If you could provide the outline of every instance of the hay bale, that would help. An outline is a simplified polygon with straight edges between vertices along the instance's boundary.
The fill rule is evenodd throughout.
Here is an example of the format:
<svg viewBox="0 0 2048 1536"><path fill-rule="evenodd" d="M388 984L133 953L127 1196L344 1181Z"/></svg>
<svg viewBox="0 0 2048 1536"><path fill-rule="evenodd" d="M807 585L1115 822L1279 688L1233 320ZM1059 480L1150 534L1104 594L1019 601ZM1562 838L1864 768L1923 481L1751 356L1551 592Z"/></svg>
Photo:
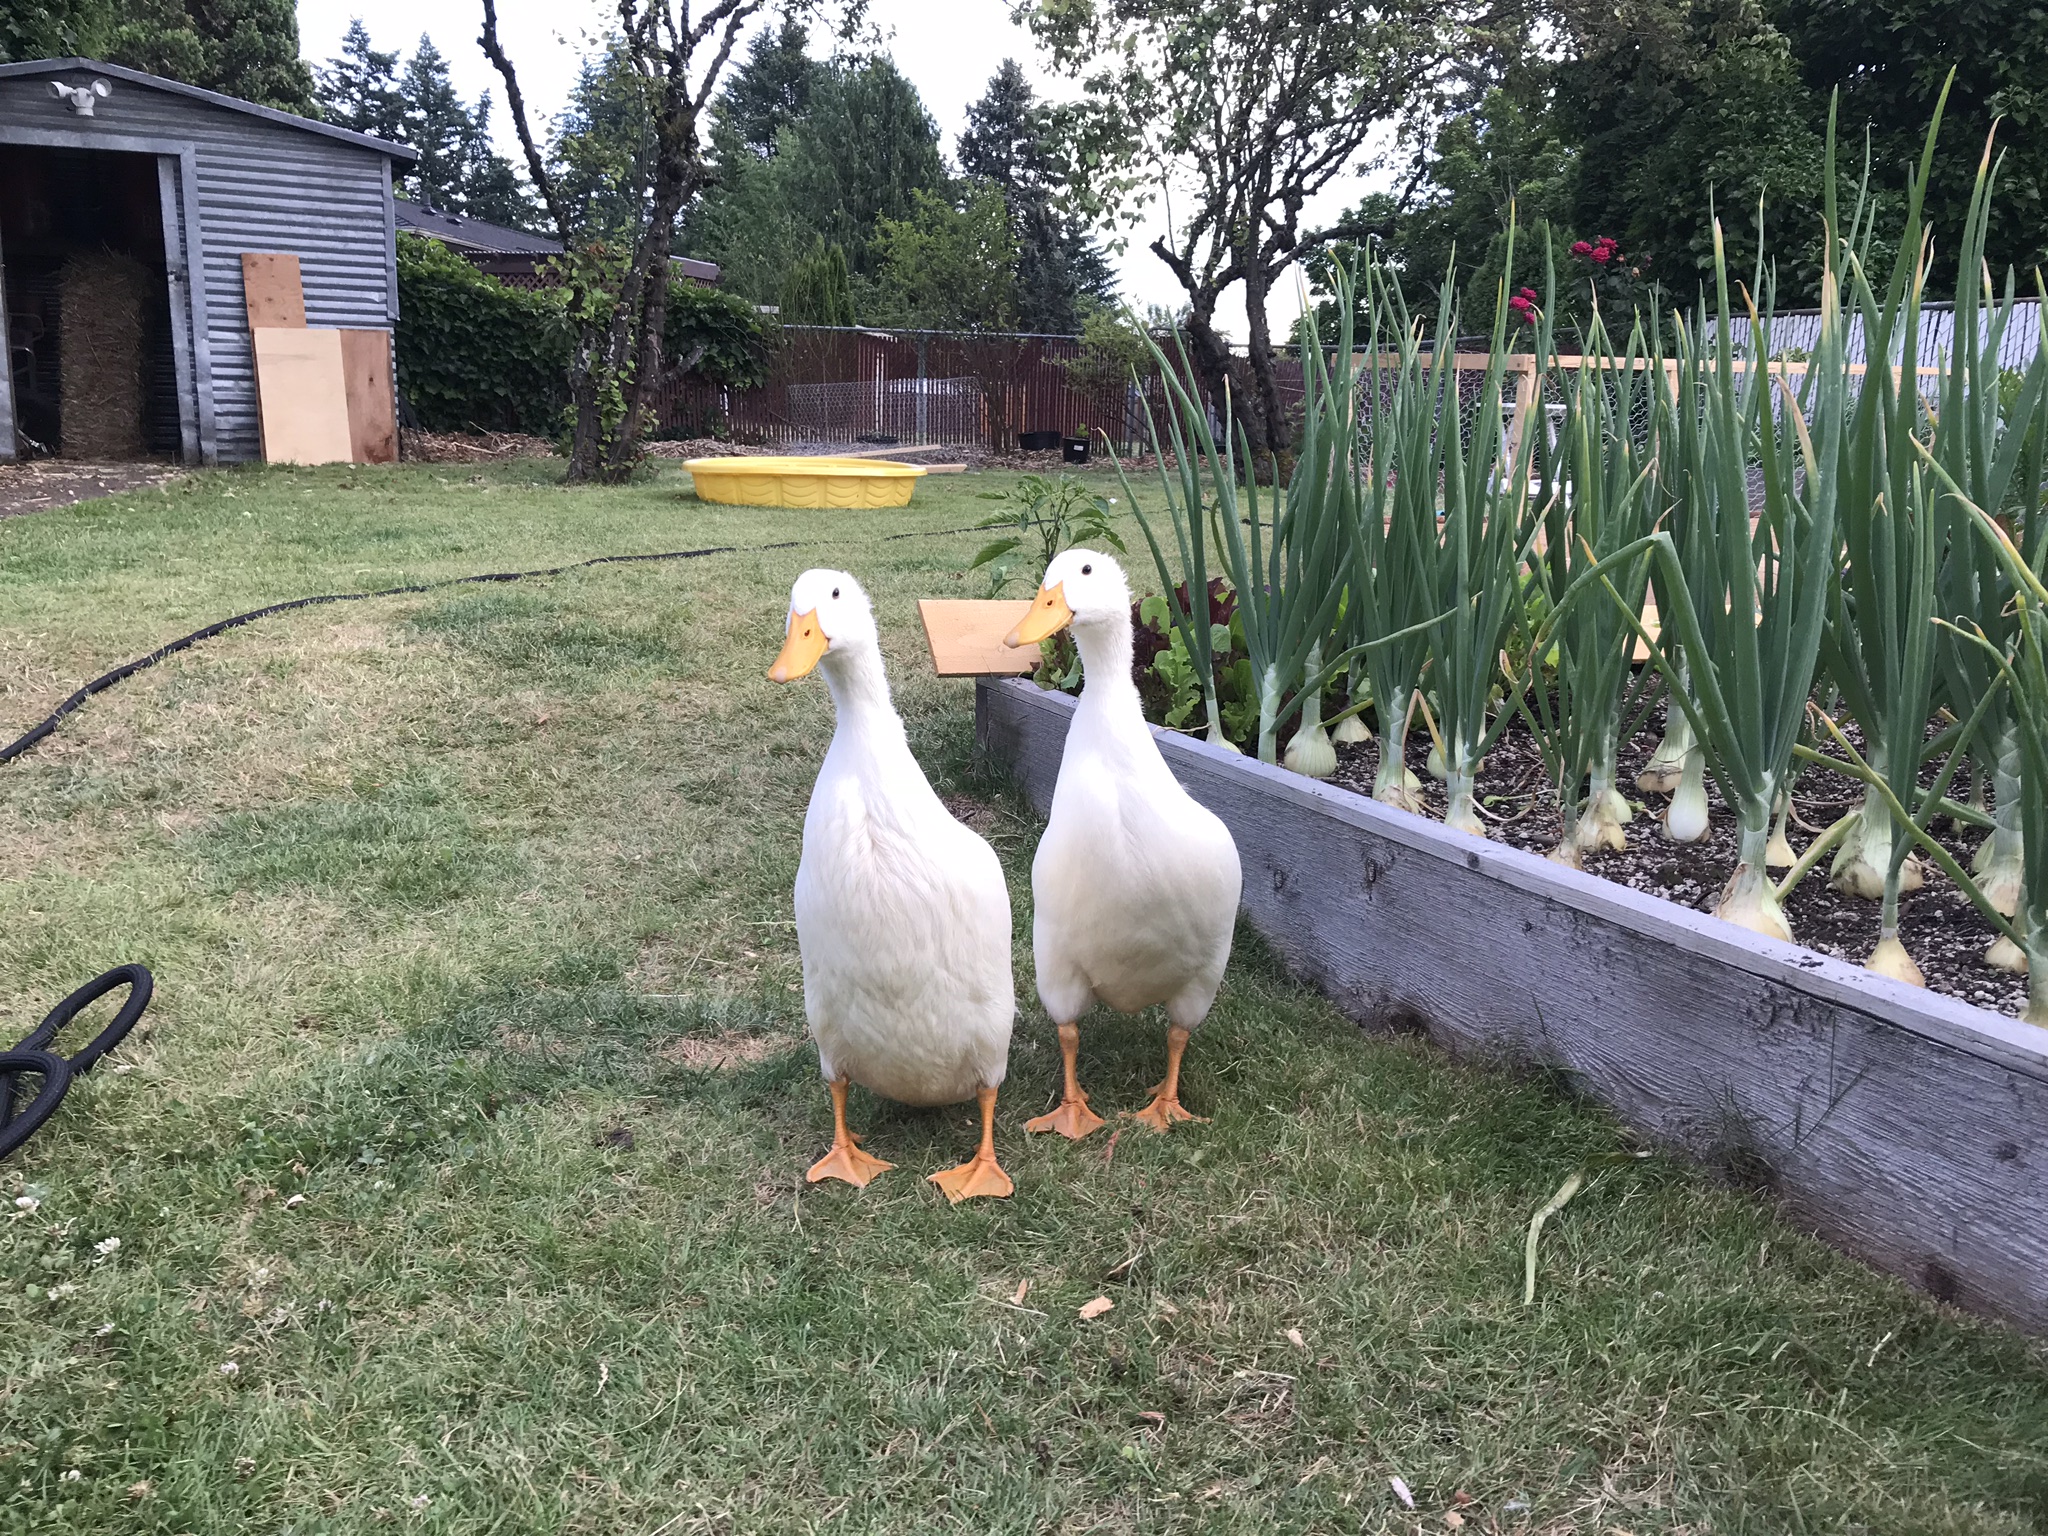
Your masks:
<svg viewBox="0 0 2048 1536"><path fill-rule="evenodd" d="M66 457L95 460L137 459L147 455L143 427L146 386L144 347L150 272L134 259L103 250L80 252L66 261L60 273L60 393L61 450Z"/></svg>

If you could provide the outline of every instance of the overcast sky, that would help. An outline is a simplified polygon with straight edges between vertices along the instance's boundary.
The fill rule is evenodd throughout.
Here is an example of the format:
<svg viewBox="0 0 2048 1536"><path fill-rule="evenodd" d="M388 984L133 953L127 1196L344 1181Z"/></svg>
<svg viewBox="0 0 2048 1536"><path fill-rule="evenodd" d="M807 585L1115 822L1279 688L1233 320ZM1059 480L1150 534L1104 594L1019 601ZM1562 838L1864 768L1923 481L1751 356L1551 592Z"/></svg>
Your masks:
<svg viewBox="0 0 2048 1536"><path fill-rule="evenodd" d="M884 47L920 93L939 126L949 158L969 107L1006 56L1016 58L1045 97L1070 95L1071 86L1042 67L1027 31L1012 21L1007 0L871 0L870 15L885 33ZM496 73L477 45L481 21L481 0L298 0L302 52L318 66L335 54L352 17L362 17L376 48L409 52L423 32L448 59L457 90L471 102L486 89L494 96L493 127L503 153L523 165ZM579 68L612 8L590 0L500 0L500 29L531 111L544 118L561 109ZM1135 232L1118 266L1125 298L1135 303L1179 307L1181 291L1157 258L1144 248L1158 228ZM1269 308L1276 333L1290 327L1300 307L1294 282L1280 283ZM1310 215L1330 216L1356 201L1365 183L1349 179L1332 195L1318 200ZM1236 297L1218 318L1233 333L1242 333L1242 301Z"/></svg>

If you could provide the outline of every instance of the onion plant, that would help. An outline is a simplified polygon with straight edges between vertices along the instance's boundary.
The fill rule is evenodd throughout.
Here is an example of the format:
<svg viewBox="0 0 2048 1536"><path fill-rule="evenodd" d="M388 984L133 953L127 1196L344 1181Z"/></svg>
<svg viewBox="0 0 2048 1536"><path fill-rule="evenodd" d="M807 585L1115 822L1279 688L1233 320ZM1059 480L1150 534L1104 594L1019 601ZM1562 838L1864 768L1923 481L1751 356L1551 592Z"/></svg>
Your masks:
<svg viewBox="0 0 2048 1536"><path fill-rule="evenodd" d="M1187 415L1180 407L1188 392L1183 380L1193 377L1183 350L1177 371L1156 342L1147 337L1154 362L1169 391L1168 438L1162 439L1148 399L1144 405L1147 430L1157 464L1164 504L1176 538L1181 587L1118 459L1113 459L1120 484L1151 550L1169 609L1170 622L1189 653L1202 698L1209 743L1235 751L1223 727L1216 685L1216 654L1223 641L1215 634L1209 612L1208 521L1202 471L1212 460L1194 453L1183 427ZM1198 412L1205 443L1213 450L1206 412Z"/></svg>
<svg viewBox="0 0 2048 1536"><path fill-rule="evenodd" d="M1534 629L1528 648L1532 678L1523 706L1557 795L1563 835L1551 858L1578 868L1586 852L1625 849L1632 810L1617 788L1617 761L1628 706L1651 555L1641 544L1652 520L1648 467L1632 440L1630 426L1635 405L1648 402L1652 386L1640 324L1616 359L1596 314L1589 331L1582 366L1566 383L1565 410L1554 452L1544 454L1542 490L1545 548L1531 565L1536 587L1549 604L1552 618ZM1585 572L1627 547L1643 551L1611 576L1620 608L1609 602L1562 603L1564 596ZM1550 669L1550 686L1534 674Z"/></svg>
<svg viewBox="0 0 2048 1536"><path fill-rule="evenodd" d="M1938 106L1917 174L1911 179L1898 254L1885 292L1878 292L1865 266L1872 220L1860 203L1842 246L1850 302L1861 317L1869 366L1847 415L1834 459L1819 468L1835 485L1844 558L1833 584L1821 655L1829 677L1864 734L1862 757L1892 793L1885 797L1870 789L1836 857L1832 880L1840 890L1883 902L1879 943L1868 962L1871 969L1916 986L1925 981L1898 937L1900 893L1925 883L1906 834L1887 809L1893 799L1909 807L1916 802L1936 679L1936 582L1941 550L1932 488L1917 447L1928 416L1919 392L1924 290L1930 256L1922 210L1941 114Z"/></svg>
<svg viewBox="0 0 2048 1536"><path fill-rule="evenodd" d="M1941 386L1931 450L1943 478L1975 507L1990 509L2013 534L2023 557L2037 570L2045 520L2037 515L2048 442L2048 348L2040 348L2023 376L2003 373L1998 362L2017 309L2010 275L2000 300L1982 259L1994 171L1988 138L1959 249L1951 356ZM2000 689L1996 658L2018 650L2019 610L2012 581L1996 545L1973 535L1966 501L1944 495L1938 502L1947 554L1939 578L1939 603L1944 616L1969 616L1989 643L1989 651L1949 628L1939 654L1947 691L1958 701L1997 696L1985 728L1981 759L1990 779L1992 828L1972 866L1980 891L1994 909L2008 917L2017 913L2025 878L2024 767L2017 694ZM2005 970L2024 967L2023 951L2002 934L1985 954L1988 962Z"/></svg>
<svg viewBox="0 0 2048 1536"><path fill-rule="evenodd" d="M1262 487L1249 471L1255 465L1248 438L1224 400L1221 441L1187 367L1173 368L1155 342L1151 347L1168 396L1168 426L1180 483L1166 470L1164 447L1154 427L1167 509L1179 547L1190 602L1181 601L1161 546L1149 523L1133 503L1172 605L1173 621L1203 677L1211 740L1223 737L1213 682L1213 650L1206 617L1190 610L1193 594L1207 590L1206 504L1213 507L1223 572L1233 588L1257 700L1257 751L1262 762L1277 762L1279 727L1298 705L1320 690L1349 657L1325 653L1342 605L1348 550L1343 502L1354 482L1355 401L1352 397L1352 326L1348 314L1341 323L1338 362L1331 364L1311 335L1305 370L1304 428L1297 464L1285 487Z"/></svg>
<svg viewBox="0 0 2048 1536"><path fill-rule="evenodd" d="M1410 495L1442 488L1442 526L1429 551L1430 603L1444 614L1429 628L1429 689L1439 704L1433 728L1445 773L1447 827L1485 837L1476 806L1476 776L1489 749L1515 714L1514 706L1493 709L1504 648L1520 621L1524 595L1520 570L1542 526L1529 488L1536 433L1523 422L1507 442L1497 411L1507 373L1508 284L1501 278L1489 359L1479 395L1483 414L1467 438L1460 412L1459 384L1451 341L1459 333L1452 284L1446 283L1438 317L1437 344L1420 372L1403 367L1393 417L1397 482ZM1545 304L1537 317L1536 357L1549 357L1550 305ZM1506 271L1512 271L1513 228L1510 224Z"/></svg>
<svg viewBox="0 0 2048 1536"><path fill-rule="evenodd" d="M1823 271L1820 333L1803 392L1795 396L1783 372L1760 364L1739 368L1732 336L1724 240L1718 220L1713 228L1717 306L1711 334L1705 316L1679 332L1669 390L1659 389L1657 453L1679 456L1668 482L1683 499L1683 539L1662 530L1644 542L1654 555L1661 619L1674 645L1653 650L1674 706L1685 712L1711 774L1737 822L1738 863L1716 907L1717 915L1761 933L1789 940L1792 935L1767 869L1772 820L1785 791L1815 677L1835 564L1837 476L1849 392L1839 288L1832 239ZM1768 293L1763 312L1749 311L1755 360L1771 356ZM1761 508L1752 528L1749 465L1760 465ZM1595 570L1611 591L1611 569L1625 549ZM1683 658L1689 687L1680 687L1672 648Z"/></svg>
<svg viewBox="0 0 2048 1536"><path fill-rule="evenodd" d="M1350 523L1349 587L1343 617L1346 644L1359 652L1351 673L1366 679L1379 723L1380 748L1374 786L1377 801L1420 813L1419 783L1406 767L1406 741L1430 647L1426 624L1434 614L1432 574L1438 537L1437 477L1425 470L1404 474L1401 453L1423 430L1423 423L1405 424L1404 417L1424 408L1417 400L1418 386L1427 377L1419 331L1411 321L1397 281L1382 265L1369 261L1358 276L1366 319L1365 360L1357 387L1373 405L1369 428L1360 446L1360 487ZM1354 308L1350 274L1337 273L1339 304L1348 313Z"/></svg>

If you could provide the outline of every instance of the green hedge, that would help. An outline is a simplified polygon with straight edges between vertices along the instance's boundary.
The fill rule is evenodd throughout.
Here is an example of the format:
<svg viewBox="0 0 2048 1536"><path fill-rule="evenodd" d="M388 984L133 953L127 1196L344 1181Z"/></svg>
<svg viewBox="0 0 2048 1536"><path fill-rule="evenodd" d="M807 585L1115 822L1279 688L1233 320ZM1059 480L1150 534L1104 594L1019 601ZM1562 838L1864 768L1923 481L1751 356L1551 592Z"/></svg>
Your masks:
<svg viewBox="0 0 2048 1536"><path fill-rule="evenodd" d="M426 430L512 430L552 436L561 430L572 338L562 289L528 290L502 285L438 242L401 232L396 247L401 310L396 339L399 388ZM757 386L767 379L779 331L736 294L679 282L670 291L664 350L671 359L698 358L691 378L739 389Z"/></svg>
<svg viewBox="0 0 2048 1536"><path fill-rule="evenodd" d="M525 290L501 284L440 243L403 232L396 237L400 316L396 337L398 387L426 430L512 430L552 436L559 428L571 342L561 289Z"/></svg>

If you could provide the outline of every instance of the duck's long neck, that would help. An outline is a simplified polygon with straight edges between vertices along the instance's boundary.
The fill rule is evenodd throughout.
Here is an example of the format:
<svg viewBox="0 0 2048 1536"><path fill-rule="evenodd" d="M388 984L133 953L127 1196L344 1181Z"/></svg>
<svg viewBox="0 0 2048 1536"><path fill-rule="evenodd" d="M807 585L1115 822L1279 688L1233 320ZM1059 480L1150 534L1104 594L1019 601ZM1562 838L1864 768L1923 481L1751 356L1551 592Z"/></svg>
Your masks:
<svg viewBox="0 0 2048 1536"><path fill-rule="evenodd" d="M1073 625L1072 632L1084 666L1084 687L1079 706L1080 710L1114 725L1146 730L1140 698L1132 674L1132 638L1129 622L1111 619Z"/></svg>
<svg viewBox="0 0 2048 1536"><path fill-rule="evenodd" d="M836 717L834 745L875 757L908 755L907 739L899 715L895 712L879 648L872 645L857 645L847 649L828 652L818 666L834 702Z"/></svg>

